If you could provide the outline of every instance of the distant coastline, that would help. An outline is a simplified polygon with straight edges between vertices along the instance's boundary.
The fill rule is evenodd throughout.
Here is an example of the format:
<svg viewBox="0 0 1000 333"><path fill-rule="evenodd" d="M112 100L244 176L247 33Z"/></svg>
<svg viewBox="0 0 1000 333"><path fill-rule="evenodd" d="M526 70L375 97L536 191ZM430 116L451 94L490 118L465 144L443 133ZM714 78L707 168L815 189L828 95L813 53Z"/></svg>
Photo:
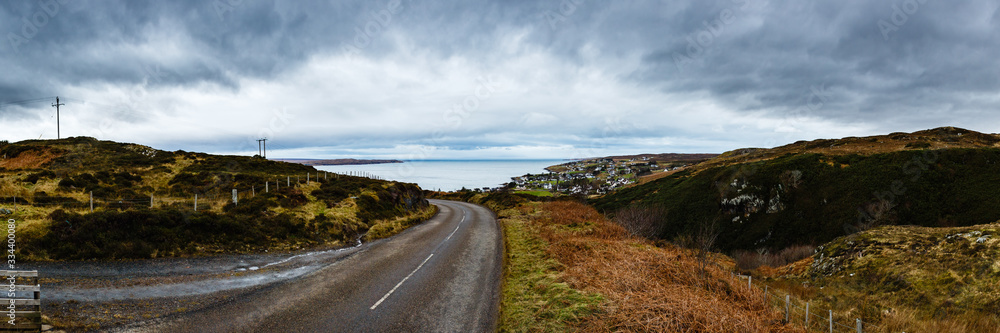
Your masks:
<svg viewBox="0 0 1000 333"><path fill-rule="evenodd" d="M378 164L399 163L403 163L403 161L397 160L367 159L275 159L275 161L280 161L284 162L295 163L311 166L349 165L361 165Z"/></svg>

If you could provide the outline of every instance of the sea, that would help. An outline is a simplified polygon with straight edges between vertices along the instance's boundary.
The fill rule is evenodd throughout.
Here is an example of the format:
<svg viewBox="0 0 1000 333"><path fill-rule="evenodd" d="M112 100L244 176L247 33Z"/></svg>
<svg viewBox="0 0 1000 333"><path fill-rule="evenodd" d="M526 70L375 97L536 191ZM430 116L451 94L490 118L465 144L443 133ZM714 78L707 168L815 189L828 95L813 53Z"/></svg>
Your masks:
<svg viewBox="0 0 1000 333"><path fill-rule="evenodd" d="M383 179L417 184L425 190L455 191L463 188L470 189L487 187L492 188L511 181L511 177L521 176L529 173L534 174L545 173L544 168L550 166L569 162L565 160L419 160L400 163L353 165L317 166L316 169L342 174L364 174L373 175Z"/></svg>

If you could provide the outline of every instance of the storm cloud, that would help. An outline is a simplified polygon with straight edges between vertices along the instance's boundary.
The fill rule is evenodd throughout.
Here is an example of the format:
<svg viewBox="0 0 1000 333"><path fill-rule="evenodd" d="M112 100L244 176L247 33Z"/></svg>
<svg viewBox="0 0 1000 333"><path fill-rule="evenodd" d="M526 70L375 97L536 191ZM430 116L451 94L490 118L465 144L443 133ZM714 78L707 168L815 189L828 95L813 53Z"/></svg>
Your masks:
<svg viewBox="0 0 1000 333"><path fill-rule="evenodd" d="M565 158L648 152L719 152L744 147L771 147L798 140L869 135L953 125L993 133L1000 124L1000 67L995 64L1000 52L1000 4L994 1L800 1L730 0L708 1L396 1L272 1L250 0L178 1L0 1L0 103L0 139L15 140L56 137L54 100L21 102L61 95L61 136L85 136L144 144L160 148L239 154L256 154L255 138L268 136L269 157L383 157L413 159L476 158Z"/></svg>

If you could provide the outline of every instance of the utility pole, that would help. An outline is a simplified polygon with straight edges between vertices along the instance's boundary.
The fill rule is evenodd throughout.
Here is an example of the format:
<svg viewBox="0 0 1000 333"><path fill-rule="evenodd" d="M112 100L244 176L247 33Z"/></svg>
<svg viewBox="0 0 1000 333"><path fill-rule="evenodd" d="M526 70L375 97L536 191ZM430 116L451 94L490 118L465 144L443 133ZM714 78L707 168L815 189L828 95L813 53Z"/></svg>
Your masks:
<svg viewBox="0 0 1000 333"><path fill-rule="evenodd" d="M57 95L56 99L56 103L51 106L56 107L57 111L57 139L61 138L60 132L59 117L59 107L66 104L59 102L59 98Z"/></svg>
<svg viewBox="0 0 1000 333"><path fill-rule="evenodd" d="M258 155L266 159L266 142L267 138L260 138L262 139L257 139L258 143L258 146L259 150ZM262 143L263 145L263 151L262 148Z"/></svg>
<svg viewBox="0 0 1000 333"><path fill-rule="evenodd" d="M267 138L260 138L262 139L257 139L258 143L258 155L266 159L266 142ZM262 148L262 143L263 145L263 151Z"/></svg>

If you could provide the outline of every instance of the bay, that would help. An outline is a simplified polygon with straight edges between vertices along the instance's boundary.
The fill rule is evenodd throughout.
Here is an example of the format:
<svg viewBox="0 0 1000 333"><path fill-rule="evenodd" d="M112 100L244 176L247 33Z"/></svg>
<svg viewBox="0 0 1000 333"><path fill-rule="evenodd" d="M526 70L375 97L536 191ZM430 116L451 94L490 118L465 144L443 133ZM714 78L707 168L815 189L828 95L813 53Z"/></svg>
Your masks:
<svg viewBox="0 0 1000 333"><path fill-rule="evenodd" d="M401 163L354 165L316 166L317 169L340 174L365 173L379 177L383 179L417 184L425 190L433 190L454 191L463 188L471 189L486 187L497 187L512 180L510 178L530 173L536 174L548 172L543 169L550 166L567 162L563 160L420 160Z"/></svg>

